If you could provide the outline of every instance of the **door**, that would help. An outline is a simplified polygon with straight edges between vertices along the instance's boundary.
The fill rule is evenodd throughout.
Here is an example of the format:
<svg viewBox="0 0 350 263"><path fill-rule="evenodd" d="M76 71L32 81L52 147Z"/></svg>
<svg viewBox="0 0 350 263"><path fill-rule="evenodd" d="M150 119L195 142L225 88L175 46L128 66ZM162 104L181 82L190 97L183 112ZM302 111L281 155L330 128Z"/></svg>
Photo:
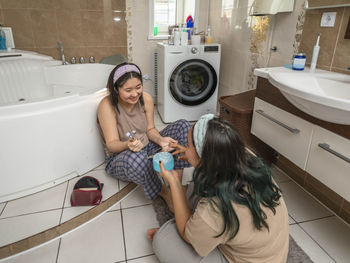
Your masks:
<svg viewBox="0 0 350 263"><path fill-rule="evenodd" d="M170 91L174 99L180 103L186 105L192 105L190 106L198 105L208 100L212 96L214 92L217 87L217 75L213 67L207 62L203 60L199 59L192 59L184 62L179 65L172 73L170 77L169 84Z"/></svg>

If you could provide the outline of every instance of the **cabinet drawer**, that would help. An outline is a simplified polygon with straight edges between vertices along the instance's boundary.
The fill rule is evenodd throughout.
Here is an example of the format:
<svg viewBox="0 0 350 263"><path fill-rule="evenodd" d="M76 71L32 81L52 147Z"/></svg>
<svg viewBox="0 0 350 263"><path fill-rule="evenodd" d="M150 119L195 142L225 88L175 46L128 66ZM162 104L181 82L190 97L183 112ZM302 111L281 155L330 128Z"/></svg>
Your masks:
<svg viewBox="0 0 350 263"><path fill-rule="evenodd" d="M314 133L310 149L309 158L307 164L306 171L324 184L350 202L350 140L335 134L318 126L314 126Z"/></svg>
<svg viewBox="0 0 350 263"><path fill-rule="evenodd" d="M313 125L262 100L258 98L255 98L251 133L273 148L278 152L283 155L302 169L305 170L308 153L310 145L313 128Z"/></svg>

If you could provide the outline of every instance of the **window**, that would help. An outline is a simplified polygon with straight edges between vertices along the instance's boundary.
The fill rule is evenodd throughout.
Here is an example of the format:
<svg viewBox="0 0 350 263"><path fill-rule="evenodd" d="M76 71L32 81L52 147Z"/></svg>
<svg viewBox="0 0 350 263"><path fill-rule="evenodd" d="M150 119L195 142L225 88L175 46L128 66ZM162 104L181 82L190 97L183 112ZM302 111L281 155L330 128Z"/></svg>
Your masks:
<svg viewBox="0 0 350 263"><path fill-rule="evenodd" d="M169 34L168 29L169 25L175 25L184 24L186 19L188 15L192 15L194 18L195 8L195 4L197 0L149 0L149 39L167 39Z"/></svg>

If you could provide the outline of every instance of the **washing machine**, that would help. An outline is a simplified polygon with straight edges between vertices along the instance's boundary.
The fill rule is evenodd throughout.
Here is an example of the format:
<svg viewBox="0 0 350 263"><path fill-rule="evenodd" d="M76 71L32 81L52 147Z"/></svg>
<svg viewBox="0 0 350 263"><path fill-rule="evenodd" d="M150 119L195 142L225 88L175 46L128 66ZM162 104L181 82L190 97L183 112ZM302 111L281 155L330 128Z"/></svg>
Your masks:
<svg viewBox="0 0 350 263"><path fill-rule="evenodd" d="M218 90L220 61L221 49L220 44L178 46L159 43L157 47L157 109L162 120L166 123L172 122L181 119L185 119L189 121L197 121L201 115L208 113L216 113Z"/></svg>

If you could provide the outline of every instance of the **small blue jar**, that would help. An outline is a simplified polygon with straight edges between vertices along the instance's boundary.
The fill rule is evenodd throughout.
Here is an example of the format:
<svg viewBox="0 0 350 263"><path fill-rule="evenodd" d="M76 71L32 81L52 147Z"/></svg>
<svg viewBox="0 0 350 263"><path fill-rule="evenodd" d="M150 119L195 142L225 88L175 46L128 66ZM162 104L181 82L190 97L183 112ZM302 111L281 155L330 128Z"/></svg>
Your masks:
<svg viewBox="0 0 350 263"><path fill-rule="evenodd" d="M304 70L306 61L306 55L303 53L298 53L294 56L292 68L294 70Z"/></svg>

